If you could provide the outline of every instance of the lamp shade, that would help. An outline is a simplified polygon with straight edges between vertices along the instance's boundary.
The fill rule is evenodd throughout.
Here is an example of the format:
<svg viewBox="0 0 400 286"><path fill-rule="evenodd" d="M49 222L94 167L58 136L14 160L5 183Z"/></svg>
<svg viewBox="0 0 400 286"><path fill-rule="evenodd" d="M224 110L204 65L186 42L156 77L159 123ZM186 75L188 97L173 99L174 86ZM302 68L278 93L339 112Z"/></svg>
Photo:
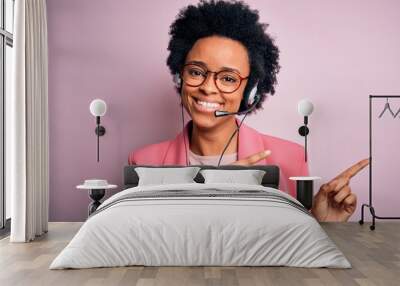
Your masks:
<svg viewBox="0 0 400 286"><path fill-rule="evenodd" d="M94 99L90 104L90 112L91 112L93 116L104 116L106 112L107 108L106 102L100 99Z"/></svg>
<svg viewBox="0 0 400 286"><path fill-rule="evenodd" d="M311 101L307 100L308 99L303 99L298 102L298 113L303 116L309 116L313 111L314 107Z"/></svg>

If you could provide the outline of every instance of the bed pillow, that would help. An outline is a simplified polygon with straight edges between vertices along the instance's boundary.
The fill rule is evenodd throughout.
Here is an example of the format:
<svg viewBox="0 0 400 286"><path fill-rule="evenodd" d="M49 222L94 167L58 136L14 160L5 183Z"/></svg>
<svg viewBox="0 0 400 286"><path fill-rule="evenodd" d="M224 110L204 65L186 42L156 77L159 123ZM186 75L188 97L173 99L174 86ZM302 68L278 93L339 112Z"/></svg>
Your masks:
<svg viewBox="0 0 400 286"><path fill-rule="evenodd" d="M154 168L138 167L134 169L138 175L139 179L138 186L153 185L174 184L185 183L196 183L194 179L201 168L197 167L191 167L169 168Z"/></svg>
<svg viewBox="0 0 400 286"><path fill-rule="evenodd" d="M234 183L241 184L258 185L262 185L262 180L266 172L262 170L248 169L250 170L232 170L210 169L202 170L201 169L200 173L204 178L204 183Z"/></svg>

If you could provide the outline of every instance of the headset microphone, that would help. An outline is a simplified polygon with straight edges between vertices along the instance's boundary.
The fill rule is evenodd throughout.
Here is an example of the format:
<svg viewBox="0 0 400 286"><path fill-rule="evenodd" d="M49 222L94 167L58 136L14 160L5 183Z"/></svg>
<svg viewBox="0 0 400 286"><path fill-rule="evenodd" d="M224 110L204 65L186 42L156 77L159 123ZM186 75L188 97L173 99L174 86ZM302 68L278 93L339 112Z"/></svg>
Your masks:
<svg viewBox="0 0 400 286"><path fill-rule="evenodd" d="M251 111L255 108L257 103L260 101L261 97L257 95L256 95L254 99L254 101L250 107L243 111L233 112L224 111L218 110L214 112L215 117L219 117L231 115L237 115L246 114Z"/></svg>
<svg viewBox="0 0 400 286"><path fill-rule="evenodd" d="M218 110L214 112L215 117L219 117L231 115L240 115L245 114L253 110L258 102L259 102L260 98L259 96L256 96L254 102L251 106L251 107L243 111L237 112L231 112Z"/></svg>
<svg viewBox="0 0 400 286"><path fill-rule="evenodd" d="M231 115L237 115L246 114L251 111L255 108L257 103L260 101L261 98L262 97L257 94L257 87L258 81L250 92L249 95L249 99L247 104L249 107L249 105L251 106L243 111L234 112L230 112L226 111L218 110L214 112L215 117L219 117Z"/></svg>

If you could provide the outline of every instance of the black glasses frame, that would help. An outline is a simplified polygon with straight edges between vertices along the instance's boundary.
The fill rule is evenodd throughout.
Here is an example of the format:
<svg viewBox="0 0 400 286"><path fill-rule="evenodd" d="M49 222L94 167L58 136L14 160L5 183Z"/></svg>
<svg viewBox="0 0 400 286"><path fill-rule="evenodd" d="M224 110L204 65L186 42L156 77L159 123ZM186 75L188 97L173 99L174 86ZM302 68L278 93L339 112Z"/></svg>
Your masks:
<svg viewBox="0 0 400 286"><path fill-rule="evenodd" d="M242 77L238 72L232 71L228 71L234 73L240 78L240 81L238 87L234 90L229 92L223 91L220 89L216 81L218 74L223 72L227 72L227 70L222 70L217 72L211 71L207 69L200 65L192 63L188 63L188 64L183 65L180 74L183 81L186 84L191 87L198 87L202 85L207 79L209 74L213 73L214 75L213 77L214 83L217 88L221 93L230 94L236 91L240 88L241 85L243 80L245 80L249 78L249 76L245 77ZM188 84L185 80L183 76L183 72L186 66L196 66L206 70L205 72L206 76L200 84L196 85Z"/></svg>

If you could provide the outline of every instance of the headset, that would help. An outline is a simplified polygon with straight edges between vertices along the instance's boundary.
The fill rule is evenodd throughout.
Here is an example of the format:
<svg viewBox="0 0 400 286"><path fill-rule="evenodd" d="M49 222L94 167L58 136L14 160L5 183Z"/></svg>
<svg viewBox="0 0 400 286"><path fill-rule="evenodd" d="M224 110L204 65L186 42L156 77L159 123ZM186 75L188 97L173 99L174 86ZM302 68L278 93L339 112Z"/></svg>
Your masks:
<svg viewBox="0 0 400 286"><path fill-rule="evenodd" d="M219 117L229 115L235 115L235 114L239 115L244 114L254 109L256 105L260 100L261 98L257 92L258 81L257 81L254 86L249 93L247 100L246 109L243 111L234 112L222 111L218 110L214 113L216 117ZM181 91L182 84L182 80L180 74L176 73L173 78L174 83L176 88Z"/></svg>
<svg viewBox="0 0 400 286"><path fill-rule="evenodd" d="M223 151L220 157L218 163L218 167L226 150L234 136L239 130L242 124L248 113L254 109L259 101L261 100L261 96L257 93L258 91L257 87L258 85L258 80L254 86L249 93L247 100L246 109L242 111L232 112L218 110L214 112L215 117L219 117L231 115L240 115L244 114L244 116L241 120L239 124L225 146ZM179 73L173 75L173 79L175 86L180 92L181 99L182 97L182 79ZM181 102L182 127L182 131L184 131L184 120L183 103ZM187 150L186 141L184 140L186 159L186 165L189 166L187 155Z"/></svg>

